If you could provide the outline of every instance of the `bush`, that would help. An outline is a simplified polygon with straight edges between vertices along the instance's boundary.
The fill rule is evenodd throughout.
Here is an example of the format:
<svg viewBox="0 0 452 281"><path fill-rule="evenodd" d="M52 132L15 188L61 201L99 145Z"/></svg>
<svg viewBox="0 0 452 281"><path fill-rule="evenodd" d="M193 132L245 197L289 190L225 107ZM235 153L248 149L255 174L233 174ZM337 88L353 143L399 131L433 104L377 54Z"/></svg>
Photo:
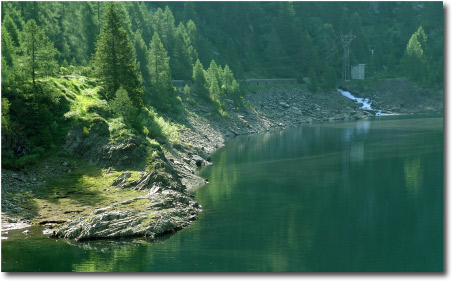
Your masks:
<svg viewBox="0 0 452 281"><path fill-rule="evenodd" d="M189 86L187 85L186 84L183 90L184 95L188 96L189 95L190 95L191 90Z"/></svg>
<svg viewBox="0 0 452 281"><path fill-rule="evenodd" d="M22 168L29 165L35 164L39 161L40 155L38 154L33 154L29 155L26 155L19 158L16 162L16 167L18 168Z"/></svg>
<svg viewBox="0 0 452 281"><path fill-rule="evenodd" d="M94 73L93 69L90 67L81 67L80 70L80 74L83 76L92 77Z"/></svg>
<svg viewBox="0 0 452 281"><path fill-rule="evenodd" d="M16 160L12 151L8 152L2 153L2 167L8 168L11 169L21 169L27 166L38 163L40 159L40 155L38 154L32 154L23 156L17 159Z"/></svg>
<svg viewBox="0 0 452 281"><path fill-rule="evenodd" d="M44 155L45 151L45 149L41 147L36 147L32 149L31 154L37 154L41 156Z"/></svg>
<svg viewBox="0 0 452 281"><path fill-rule="evenodd" d="M60 74L63 75L68 75L70 74L70 70L67 68L62 66L61 68L60 66Z"/></svg>
<svg viewBox="0 0 452 281"><path fill-rule="evenodd" d="M97 101L93 103L88 105L86 108L88 113L96 113L105 118L111 117L112 111L110 107L107 102L108 101L102 100L95 100Z"/></svg>
<svg viewBox="0 0 452 281"><path fill-rule="evenodd" d="M147 130L143 129L143 133L151 138L156 138L163 137L163 134L162 129L156 121L157 115L153 110L144 109L141 113L140 116L141 123L144 129L145 127L146 129Z"/></svg>

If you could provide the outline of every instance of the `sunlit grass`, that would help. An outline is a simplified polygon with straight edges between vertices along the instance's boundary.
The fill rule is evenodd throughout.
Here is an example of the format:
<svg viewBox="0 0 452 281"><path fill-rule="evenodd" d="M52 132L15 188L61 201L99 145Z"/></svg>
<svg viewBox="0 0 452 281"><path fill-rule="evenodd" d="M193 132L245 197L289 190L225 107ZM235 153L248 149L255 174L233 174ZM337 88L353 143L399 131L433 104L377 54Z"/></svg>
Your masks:
<svg viewBox="0 0 452 281"><path fill-rule="evenodd" d="M95 209L103 207L141 196L145 195L147 191L138 191L131 189L118 189L111 186L114 181L122 172L114 171L107 173L102 169L88 164L80 160L73 160L74 170L59 177L51 177L46 180L46 184L38 190L34 191L34 198L28 209L36 213L33 222L38 223L56 221L60 222L64 221L88 214ZM139 179L139 171L132 171L132 175L128 180L135 180Z"/></svg>

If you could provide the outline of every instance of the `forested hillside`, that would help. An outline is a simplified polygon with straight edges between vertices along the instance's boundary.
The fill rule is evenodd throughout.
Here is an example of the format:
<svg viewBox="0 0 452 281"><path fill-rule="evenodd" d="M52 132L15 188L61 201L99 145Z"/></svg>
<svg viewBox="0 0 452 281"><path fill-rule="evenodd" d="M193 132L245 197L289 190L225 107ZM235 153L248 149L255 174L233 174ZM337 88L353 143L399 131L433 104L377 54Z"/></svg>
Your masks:
<svg viewBox="0 0 452 281"><path fill-rule="evenodd" d="M244 89L239 86L239 80L250 78L296 78L300 81L310 81L310 89L316 93L318 85L324 91L333 90L342 76L343 35L351 32L355 37L350 46L350 64L366 64L366 75L379 78L408 77L421 86L442 90L443 78L443 2L149 2L12 2L3 1L1 18L2 108L2 163L8 167L19 168L39 159L46 150L59 146L70 127L77 123L89 134L90 126L97 122L107 122L112 134L134 134L152 138L169 137L173 125L157 116L163 114L174 119L183 118L183 101L197 102L189 97L191 92L215 105L215 113L224 117L224 98L232 99L239 110ZM172 80L191 81L178 92Z"/></svg>

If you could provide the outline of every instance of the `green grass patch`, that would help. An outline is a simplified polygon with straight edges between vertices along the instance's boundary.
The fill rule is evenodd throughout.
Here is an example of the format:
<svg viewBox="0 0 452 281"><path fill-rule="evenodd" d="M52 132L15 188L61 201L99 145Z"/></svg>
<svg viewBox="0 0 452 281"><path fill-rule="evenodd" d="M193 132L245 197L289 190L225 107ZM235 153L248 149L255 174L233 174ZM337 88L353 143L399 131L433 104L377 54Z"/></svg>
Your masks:
<svg viewBox="0 0 452 281"><path fill-rule="evenodd" d="M138 191L130 189L117 189L110 186L113 182L122 172L115 171L105 174L101 168L89 165L78 160L73 171L65 174L59 177L51 177L46 180L46 185L34 191L33 210L36 214L34 223L39 223L43 221L52 221L58 219L57 221L72 219L83 215L87 215L95 209L121 202L130 199L145 195L147 191ZM139 177L139 172L134 170L133 174L135 179Z"/></svg>

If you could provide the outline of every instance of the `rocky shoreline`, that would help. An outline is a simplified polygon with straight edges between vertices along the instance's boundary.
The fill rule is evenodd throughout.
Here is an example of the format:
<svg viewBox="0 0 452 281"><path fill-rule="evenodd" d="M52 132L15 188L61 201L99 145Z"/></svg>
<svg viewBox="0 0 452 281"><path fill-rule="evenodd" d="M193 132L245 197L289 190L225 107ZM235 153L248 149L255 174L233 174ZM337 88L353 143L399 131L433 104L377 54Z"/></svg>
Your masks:
<svg viewBox="0 0 452 281"><path fill-rule="evenodd" d="M341 95L335 91L319 94L309 93L298 86L279 88L263 88L247 94L242 102L247 106L238 110L233 100L222 100L227 105L226 118L212 114L213 105L203 102L192 104L185 102L187 115L179 130L179 143L160 141L160 146L153 147L155 153L152 168L139 167L138 160L146 155L144 140L131 138L117 143L106 143L103 137L108 129L102 123L96 126L97 130L87 138L80 138L80 128L74 128L67 138L66 152L76 154L93 164L102 166L106 174L113 168L122 171L108 188L146 191L146 194L107 206L92 210L89 214L50 224L45 233L57 237L79 240L106 239L128 237L145 237L154 238L187 227L203 209L195 200L190 191L205 184L207 180L195 175L198 167L211 164L209 155L224 145L225 141L238 135L251 134L294 127L305 123L342 121L366 119L374 115L374 112L362 110L359 105ZM374 105L391 112L412 113L435 111L442 112L442 97L414 88L406 79L388 83L384 82L363 91L355 84L351 83L340 85L362 97L369 97L375 101ZM31 217L27 217L17 204L20 199L10 195L20 189L25 192L29 189L36 189L45 184L45 175L60 175L68 172L69 168L63 165L48 163L48 170L31 170L27 172L2 171L2 192L8 196L2 196L2 232L12 229L30 226ZM394 99L399 108L388 102L388 88L395 85L398 93ZM130 170L131 166L141 171L137 177L132 179ZM412 99L419 103L413 106ZM407 96L405 92L410 92L412 96Z"/></svg>

